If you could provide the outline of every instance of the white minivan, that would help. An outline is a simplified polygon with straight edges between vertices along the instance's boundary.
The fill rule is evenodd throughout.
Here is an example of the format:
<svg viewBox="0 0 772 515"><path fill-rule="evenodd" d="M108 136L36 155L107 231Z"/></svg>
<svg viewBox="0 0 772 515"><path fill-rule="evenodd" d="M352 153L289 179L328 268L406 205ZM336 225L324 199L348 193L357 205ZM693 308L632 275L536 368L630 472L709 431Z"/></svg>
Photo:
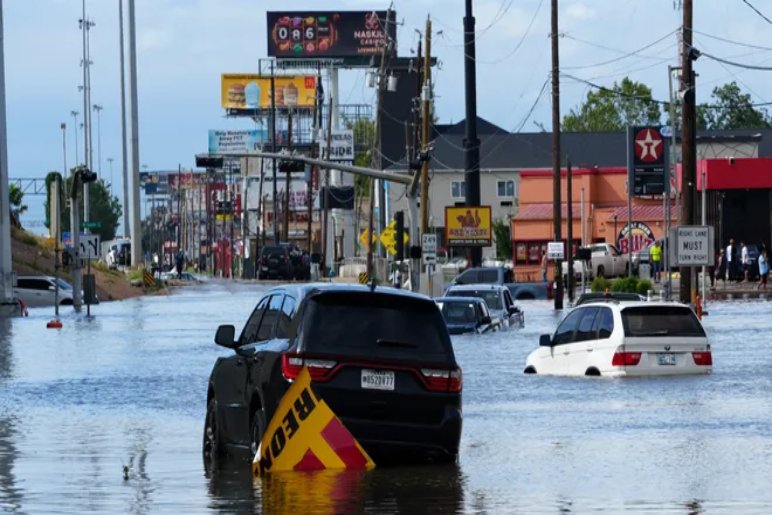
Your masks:
<svg viewBox="0 0 772 515"><path fill-rule="evenodd" d="M582 305L569 312L558 325L554 335L541 335L539 347L528 356L524 373L531 374L582 376L645 376L691 374L706 374L712 371L712 357L711 348L702 324L690 307L684 304L668 302L623 302L611 301Z"/></svg>

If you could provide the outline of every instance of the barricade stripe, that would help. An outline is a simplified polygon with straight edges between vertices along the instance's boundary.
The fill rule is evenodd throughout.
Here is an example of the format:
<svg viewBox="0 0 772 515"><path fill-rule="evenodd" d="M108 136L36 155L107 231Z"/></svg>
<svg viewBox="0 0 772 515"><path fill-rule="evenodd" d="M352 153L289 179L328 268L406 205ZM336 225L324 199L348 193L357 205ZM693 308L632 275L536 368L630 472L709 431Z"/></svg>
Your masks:
<svg viewBox="0 0 772 515"><path fill-rule="evenodd" d="M356 442L351 434L336 417L330 420L330 421L321 432L321 435L348 468L365 470L367 466L367 459L356 445Z"/></svg>
<svg viewBox="0 0 772 515"><path fill-rule="evenodd" d="M304 471L323 470L327 468L325 466L313 452L309 447L303 457L293 468L296 471L300 470Z"/></svg>

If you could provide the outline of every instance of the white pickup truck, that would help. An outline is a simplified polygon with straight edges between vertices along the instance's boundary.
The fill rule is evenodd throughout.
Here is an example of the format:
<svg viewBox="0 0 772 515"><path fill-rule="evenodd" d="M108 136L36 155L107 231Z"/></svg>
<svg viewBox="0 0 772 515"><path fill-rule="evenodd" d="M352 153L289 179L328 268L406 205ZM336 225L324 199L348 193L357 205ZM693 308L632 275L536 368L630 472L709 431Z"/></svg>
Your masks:
<svg viewBox="0 0 772 515"><path fill-rule="evenodd" d="M630 264L630 258L629 254L620 254L619 250L613 244L607 243L595 243L588 247L591 253L591 258L590 262L585 264L585 272L588 278L592 278L596 276L605 277L614 277L627 275ZM574 274L575 278L580 278L582 274L583 265L582 261L574 260L573 264ZM567 261L562 261L562 273L564 280L567 278Z"/></svg>

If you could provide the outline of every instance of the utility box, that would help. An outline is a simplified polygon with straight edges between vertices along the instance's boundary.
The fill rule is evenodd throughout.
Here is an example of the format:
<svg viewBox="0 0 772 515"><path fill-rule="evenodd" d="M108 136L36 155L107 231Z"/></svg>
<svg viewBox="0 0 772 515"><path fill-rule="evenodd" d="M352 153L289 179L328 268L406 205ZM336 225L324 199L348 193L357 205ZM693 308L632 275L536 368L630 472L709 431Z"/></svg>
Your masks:
<svg viewBox="0 0 772 515"><path fill-rule="evenodd" d="M651 280L651 265L648 263L641 263L639 266L639 278L642 280Z"/></svg>
<svg viewBox="0 0 772 515"><path fill-rule="evenodd" d="M84 274L82 278L83 286L83 299L84 303L89 304L97 304L98 301L96 293L95 276L92 274Z"/></svg>

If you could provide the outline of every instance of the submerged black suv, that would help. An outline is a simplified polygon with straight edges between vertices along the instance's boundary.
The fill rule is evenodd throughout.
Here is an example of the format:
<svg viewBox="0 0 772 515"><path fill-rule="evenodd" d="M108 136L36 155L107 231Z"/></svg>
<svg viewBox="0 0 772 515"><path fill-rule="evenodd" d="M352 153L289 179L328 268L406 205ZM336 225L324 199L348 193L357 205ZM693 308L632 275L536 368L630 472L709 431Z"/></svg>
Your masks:
<svg viewBox="0 0 772 515"><path fill-rule="evenodd" d="M456 361L445 322L436 304L428 297L397 289L325 283L281 286L271 289L261 297L237 340L233 325L219 326L214 342L235 351L231 356L217 358L209 379L203 444L204 462L207 471L214 470L225 454L254 457L265 430L286 390L304 366L309 369L315 394L325 401L377 464L399 460L451 461L457 457L462 424L461 396L462 372Z"/></svg>

